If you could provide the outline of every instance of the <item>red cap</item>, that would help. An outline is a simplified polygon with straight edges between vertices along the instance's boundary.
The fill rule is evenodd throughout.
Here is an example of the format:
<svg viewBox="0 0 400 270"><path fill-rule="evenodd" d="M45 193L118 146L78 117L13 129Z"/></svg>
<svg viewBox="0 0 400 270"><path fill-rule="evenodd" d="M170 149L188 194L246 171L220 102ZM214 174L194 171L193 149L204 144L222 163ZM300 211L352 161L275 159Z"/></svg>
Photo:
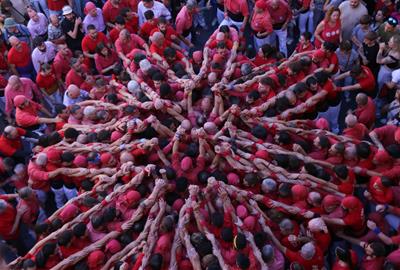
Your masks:
<svg viewBox="0 0 400 270"><path fill-rule="evenodd" d="M327 130L329 130L329 122L324 118L319 118L316 122L315 124L318 129Z"/></svg>
<svg viewBox="0 0 400 270"><path fill-rule="evenodd" d="M85 156L83 155L77 155L74 159L73 163L74 163L75 166L80 167L86 167L87 165L87 160Z"/></svg>
<svg viewBox="0 0 400 270"><path fill-rule="evenodd" d="M293 186L292 186L291 190L292 192L293 198L295 201L304 200L306 199L308 195L308 191L306 187L302 185L298 184L297 184Z"/></svg>
<svg viewBox="0 0 400 270"><path fill-rule="evenodd" d="M94 9L96 9L96 8L95 4L91 2L87 2L85 5L84 10L85 14L87 14Z"/></svg>
<svg viewBox="0 0 400 270"><path fill-rule="evenodd" d="M71 203L69 203L63 208L59 215L59 218L64 222L66 222L72 220L78 214L79 210L79 209L75 204Z"/></svg>
<svg viewBox="0 0 400 270"><path fill-rule="evenodd" d="M374 158L376 162L380 164L384 164L390 162L391 158L390 155L386 152L388 151L382 150L378 150L375 154Z"/></svg>
<svg viewBox="0 0 400 270"><path fill-rule="evenodd" d="M244 219L248 216L248 212L246 207L242 205L238 205L236 209L236 213L239 218Z"/></svg>
<svg viewBox="0 0 400 270"><path fill-rule="evenodd" d="M105 250L111 252L109 253L114 254L120 251L121 249L121 245L117 240L113 239L111 240L110 240L107 244L105 248Z"/></svg>
<svg viewBox="0 0 400 270"><path fill-rule="evenodd" d="M187 171L191 169L192 167L192 163L193 163L191 158L189 157L184 157L181 161L181 165L180 163L181 168L183 171Z"/></svg>
<svg viewBox="0 0 400 270"><path fill-rule="evenodd" d="M87 263L89 267L89 268L93 268L104 262L105 256L103 252L99 250L98 250L91 252L89 256L88 255Z"/></svg>
<svg viewBox="0 0 400 270"><path fill-rule="evenodd" d="M225 60L224 56L221 55L217 53L213 56L213 60L212 61L216 63L222 64L226 61Z"/></svg>
<svg viewBox="0 0 400 270"><path fill-rule="evenodd" d="M179 212L183 205L184 205L184 201L181 199L176 199L173 204L172 207L175 211Z"/></svg>
<svg viewBox="0 0 400 270"><path fill-rule="evenodd" d="M326 208L336 205L340 205L341 202L339 198L333 195L328 194L328 195L325 196L322 201L322 205L325 209Z"/></svg>
<svg viewBox="0 0 400 270"><path fill-rule="evenodd" d="M27 99L24 95L18 95L14 97L13 101L15 106L18 107L24 103Z"/></svg>
<svg viewBox="0 0 400 270"><path fill-rule="evenodd" d="M130 205L137 202L141 199L141 195L138 191L134 190L132 190L126 193L125 198L128 204Z"/></svg>
<svg viewBox="0 0 400 270"><path fill-rule="evenodd" d="M265 10L267 7L266 1L262 0L258 0L255 4L256 7L260 9Z"/></svg>
<svg viewBox="0 0 400 270"><path fill-rule="evenodd" d="M103 165L105 164L108 164L111 160L113 156L112 155L111 153L107 152L102 154L101 153L100 160Z"/></svg>
<svg viewBox="0 0 400 270"><path fill-rule="evenodd" d="M202 51L195 51L194 53L193 51L193 56L192 56L194 61L197 62L201 62L203 57L203 55Z"/></svg>
<svg viewBox="0 0 400 270"><path fill-rule="evenodd" d="M348 209L353 209L360 208L360 204L362 208L362 204L358 198L354 196L346 196L342 201L342 206Z"/></svg>

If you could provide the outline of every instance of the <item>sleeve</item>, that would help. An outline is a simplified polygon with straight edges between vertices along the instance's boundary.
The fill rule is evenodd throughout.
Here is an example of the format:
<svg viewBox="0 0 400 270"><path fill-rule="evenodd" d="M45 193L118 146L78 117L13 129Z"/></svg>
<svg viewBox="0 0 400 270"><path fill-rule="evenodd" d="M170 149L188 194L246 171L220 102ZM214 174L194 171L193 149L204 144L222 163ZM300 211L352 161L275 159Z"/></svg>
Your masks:
<svg viewBox="0 0 400 270"><path fill-rule="evenodd" d="M82 44L82 51L87 53L89 50L87 44L87 37L83 38L82 42L81 46Z"/></svg>
<svg viewBox="0 0 400 270"><path fill-rule="evenodd" d="M29 176L33 178L34 180L39 181L48 181L49 179L49 173L44 171L34 169L29 172Z"/></svg>
<svg viewBox="0 0 400 270"><path fill-rule="evenodd" d="M142 38L135 34L132 34L132 36L136 43L140 45L142 48L146 43Z"/></svg>
<svg viewBox="0 0 400 270"><path fill-rule="evenodd" d="M167 20L171 20L171 14L169 10L161 3L162 7L162 16L164 16Z"/></svg>
<svg viewBox="0 0 400 270"><path fill-rule="evenodd" d="M37 116L35 116L27 114L20 118L17 118L16 122L21 126L23 127L27 127L32 126L38 124L39 117Z"/></svg>
<svg viewBox="0 0 400 270"><path fill-rule="evenodd" d="M249 15L249 11L247 1L243 1L240 7L240 9L242 13L243 16L247 16Z"/></svg>
<svg viewBox="0 0 400 270"><path fill-rule="evenodd" d="M102 65L101 64L101 60L100 60L98 55L96 53L95 58L95 66L98 72L99 72L100 74L103 69Z"/></svg>
<svg viewBox="0 0 400 270"><path fill-rule="evenodd" d="M14 106L13 105L13 100L11 98L10 90L8 89L5 94L6 98L5 110L6 114L10 114Z"/></svg>
<svg viewBox="0 0 400 270"><path fill-rule="evenodd" d="M176 26L176 31L178 34L182 34L184 30L185 22L185 18L182 17L184 16L179 16L179 13L176 19L175 28Z"/></svg>
<svg viewBox="0 0 400 270"><path fill-rule="evenodd" d="M172 166L175 171L176 171L180 170L179 157L179 153L174 153L176 154L172 154Z"/></svg>

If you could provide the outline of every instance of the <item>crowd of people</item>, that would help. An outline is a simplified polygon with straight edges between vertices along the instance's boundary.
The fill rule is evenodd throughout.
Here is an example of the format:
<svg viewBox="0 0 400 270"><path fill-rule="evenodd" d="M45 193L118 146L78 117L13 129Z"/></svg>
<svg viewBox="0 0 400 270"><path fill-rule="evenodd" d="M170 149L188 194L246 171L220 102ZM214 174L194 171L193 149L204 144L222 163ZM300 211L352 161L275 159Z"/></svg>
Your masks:
<svg viewBox="0 0 400 270"><path fill-rule="evenodd" d="M285 269L379 270L400 269L400 26L400 1L388 0L367 1L353 0L229 0L205 1L109 0L105 1L57 0L0 0L1 35L0 40L0 128L0 269L42 270L46 269L91 270L146 269L150 270Z"/></svg>

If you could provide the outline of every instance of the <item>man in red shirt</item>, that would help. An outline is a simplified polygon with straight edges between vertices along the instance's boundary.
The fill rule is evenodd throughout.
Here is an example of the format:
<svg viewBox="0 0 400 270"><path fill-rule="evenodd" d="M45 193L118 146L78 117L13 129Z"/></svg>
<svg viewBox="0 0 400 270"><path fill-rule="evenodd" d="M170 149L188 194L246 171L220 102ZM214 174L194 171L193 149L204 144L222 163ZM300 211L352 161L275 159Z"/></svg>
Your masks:
<svg viewBox="0 0 400 270"><path fill-rule="evenodd" d="M102 9L103 13L103 16L107 26L111 28L115 27L114 26L115 19L120 13L123 7L121 4L121 0L108 0L104 5Z"/></svg>
<svg viewBox="0 0 400 270"><path fill-rule="evenodd" d="M125 21L122 16L121 17L120 15L116 17L114 25L115 25L112 30L111 30L109 34L111 42L114 44L117 39L118 39L120 31L123 31L121 30L125 29Z"/></svg>
<svg viewBox="0 0 400 270"><path fill-rule="evenodd" d="M11 72L16 75L32 78L32 75L34 72L31 56L31 50L26 42L22 42L16 36L11 36L9 39L10 45L12 46L7 55L8 62L10 66Z"/></svg>
<svg viewBox="0 0 400 270"><path fill-rule="evenodd" d="M6 126L3 133L0 137L0 152L3 156L16 158L25 161L25 158L28 157L31 151L29 151L28 147L24 147L23 142L20 136L25 136L27 132L23 129L10 126Z"/></svg>
<svg viewBox="0 0 400 270"><path fill-rule="evenodd" d="M98 44L102 43L107 46L110 47L109 41L108 40L104 33L100 32L97 31L95 26L91 24L87 26L87 35L83 38L82 43L82 49L85 56L89 58L94 59L95 54L96 52L96 48Z"/></svg>
<svg viewBox="0 0 400 270"><path fill-rule="evenodd" d="M375 123L376 114L376 106L373 100L365 94L363 93L359 93L356 97L357 108L354 112L354 113L358 120L358 122L364 124L367 128L371 128Z"/></svg>
<svg viewBox="0 0 400 270"><path fill-rule="evenodd" d="M375 77L372 72L367 66L356 65L352 67L351 71L346 72L335 78L335 80L339 80L347 77L350 76L356 81L356 83L352 85L342 87L341 91L350 91L359 90L365 92L367 95L372 96L374 95L376 86L376 82Z"/></svg>
<svg viewBox="0 0 400 270"><path fill-rule="evenodd" d="M347 127L343 130L343 135L344 135L352 139L360 141L364 139L364 138L368 133L368 129L363 123L359 123L356 116L352 114L350 114L346 116L345 121Z"/></svg>
<svg viewBox="0 0 400 270"><path fill-rule="evenodd" d="M363 203L355 196L346 196L342 201L341 206L344 211L344 216L341 218L332 218L327 216L323 216L324 221L329 225L338 225L342 226L347 229L351 233L356 236L360 236L365 233L366 223L364 213Z"/></svg>
<svg viewBox="0 0 400 270"><path fill-rule="evenodd" d="M19 126L27 128L31 128L35 129L40 124L47 124L59 122L61 118L55 117L57 118L45 118L37 116L39 111L48 114L47 110L43 109L43 107L35 102L28 99L24 95L19 95L14 98L14 103L16 107L16 115L15 113L16 122Z"/></svg>
<svg viewBox="0 0 400 270"><path fill-rule="evenodd" d="M57 79L62 80L63 80L68 72L71 68L70 65L70 61L72 57L72 53L70 49L68 48L66 44L62 44L58 45L58 51L55 57L52 65L57 78Z"/></svg>
<svg viewBox="0 0 400 270"><path fill-rule="evenodd" d="M84 65L82 63L79 59L73 58L72 58L70 62L70 66L71 68L67 74L66 73L65 83L67 87L72 84L77 85L79 88L85 81L86 74L88 74L88 68Z"/></svg>
<svg viewBox="0 0 400 270"><path fill-rule="evenodd" d="M149 38L153 30L157 28L158 23L158 19L156 18L154 18L154 14L152 10L147 10L144 14L146 20L141 27L139 31L139 35L147 41L148 41Z"/></svg>

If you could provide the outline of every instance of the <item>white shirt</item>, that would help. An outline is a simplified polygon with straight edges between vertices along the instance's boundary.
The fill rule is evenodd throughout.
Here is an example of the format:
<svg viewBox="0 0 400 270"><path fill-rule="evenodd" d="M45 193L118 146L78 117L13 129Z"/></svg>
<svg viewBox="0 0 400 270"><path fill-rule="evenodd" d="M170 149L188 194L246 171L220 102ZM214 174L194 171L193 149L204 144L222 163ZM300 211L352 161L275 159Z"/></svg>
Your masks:
<svg viewBox="0 0 400 270"><path fill-rule="evenodd" d="M397 69L393 71L392 74L392 82L397 85L399 85L400 83L400 69Z"/></svg>
<svg viewBox="0 0 400 270"><path fill-rule="evenodd" d="M63 99L63 105L67 106L67 107L83 101L86 100L89 95L86 91L82 90L80 90L80 95L75 99L70 98L67 94L68 92L69 91L65 91Z"/></svg>
<svg viewBox="0 0 400 270"><path fill-rule="evenodd" d="M37 36L46 34L48 29L48 21L45 15L41 13L37 13L37 14L39 18L38 22L36 22L31 19L29 21L27 25L27 27L33 39Z"/></svg>
<svg viewBox="0 0 400 270"><path fill-rule="evenodd" d="M152 10L155 18L159 18L159 17L163 16L168 20L172 19L171 18L171 14L169 10L165 7L165 5L160 2L156 1L153 1L153 7L149 9L145 7L142 1L138 4L138 11L139 21L139 25L142 26L142 25L146 20L144 16L144 13L148 10Z"/></svg>
<svg viewBox="0 0 400 270"><path fill-rule="evenodd" d="M40 65L44 63L48 63L54 60L55 57L57 52L57 48L56 48L55 44L50 41L45 41L46 50L45 52L41 52L38 48L35 48L32 53L32 62L35 69L37 73L40 71Z"/></svg>

